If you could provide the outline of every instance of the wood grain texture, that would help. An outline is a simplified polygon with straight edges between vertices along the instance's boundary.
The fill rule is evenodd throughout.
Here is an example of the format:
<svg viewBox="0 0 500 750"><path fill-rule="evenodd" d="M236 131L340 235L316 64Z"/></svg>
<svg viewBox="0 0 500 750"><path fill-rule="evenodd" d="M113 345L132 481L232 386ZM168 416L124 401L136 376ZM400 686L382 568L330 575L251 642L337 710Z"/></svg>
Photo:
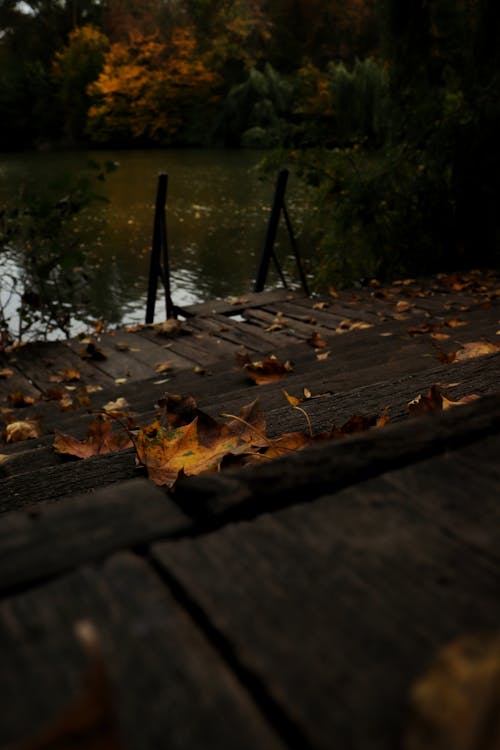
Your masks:
<svg viewBox="0 0 500 750"><path fill-rule="evenodd" d="M267 685L274 699L299 727L311 747L329 750L333 747L385 750L399 747L408 693L412 682L425 667L439 646L462 633L498 627L500 619L500 579L498 477L483 474L482 468L500 448L498 435L481 442L378 477L308 503L307 486L302 487L304 504L262 516L254 521L231 524L210 535L155 545L153 555L224 635L243 664ZM477 495L471 498L470 487L477 486ZM474 464L482 454L485 461Z"/></svg>
<svg viewBox="0 0 500 750"><path fill-rule="evenodd" d="M1 660L0 687L3 702L0 723L0 743L12 742L28 735L63 709L67 701L80 690L84 666L82 655L73 635L74 622L84 619L92 621L100 636L105 667L109 675L124 748L138 750L165 748L172 750L188 750L232 748L277 750L283 746L236 680L185 613L179 607L162 582L143 561L131 555L121 554L110 559L101 567L89 566L38 588L3 601L0 607Z"/></svg>

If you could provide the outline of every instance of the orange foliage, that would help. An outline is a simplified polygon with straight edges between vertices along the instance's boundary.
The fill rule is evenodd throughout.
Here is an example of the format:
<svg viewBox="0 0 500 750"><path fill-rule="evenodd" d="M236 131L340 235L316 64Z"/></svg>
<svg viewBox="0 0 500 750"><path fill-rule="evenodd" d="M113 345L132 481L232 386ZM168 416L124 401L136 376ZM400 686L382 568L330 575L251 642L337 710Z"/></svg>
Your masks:
<svg viewBox="0 0 500 750"><path fill-rule="evenodd" d="M217 79L197 53L197 43L192 33L186 29L175 29L169 44L162 43L156 35L146 36L139 32L131 32L128 43L120 42L112 45L107 55L102 73L89 90L93 103L89 111L89 130L97 138L104 140L111 136L145 138L157 141L168 141L182 128L191 109L209 98Z"/></svg>

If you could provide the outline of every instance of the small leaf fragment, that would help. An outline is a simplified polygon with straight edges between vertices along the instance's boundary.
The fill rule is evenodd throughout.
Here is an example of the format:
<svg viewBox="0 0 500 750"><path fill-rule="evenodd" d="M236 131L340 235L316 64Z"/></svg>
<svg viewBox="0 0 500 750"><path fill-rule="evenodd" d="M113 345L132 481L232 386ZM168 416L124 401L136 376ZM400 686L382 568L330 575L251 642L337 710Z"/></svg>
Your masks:
<svg viewBox="0 0 500 750"><path fill-rule="evenodd" d="M12 392L8 394L7 399L8 403L17 408L30 406L35 403L34 397L28 395L18 390Z"/></svg>
<svg viewBox="0 0 500 750"><path fill-rule="evenodd" d="M113 430L109 420L99 417L88 425L86 437L81 441L69 435L56 431L53 446L58 453L72 455L79 458L86 458L125 449L131 446L132 442L128 434L123 431L117 432Z"/></svg>

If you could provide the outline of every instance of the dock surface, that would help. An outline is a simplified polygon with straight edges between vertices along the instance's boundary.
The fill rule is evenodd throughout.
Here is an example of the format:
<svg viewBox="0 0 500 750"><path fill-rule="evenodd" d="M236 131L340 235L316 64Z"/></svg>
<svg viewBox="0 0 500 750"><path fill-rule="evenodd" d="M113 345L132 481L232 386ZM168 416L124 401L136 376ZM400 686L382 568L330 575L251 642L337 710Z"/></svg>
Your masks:
<svg viewBox="0 0 500 750"><path fill-rule="evenodd" d="M480 272L338 292L323 298L305 298L299 292L280 290L188 308L182 321L104 332L98 326L85 339L10 347L0 355L0 414L4 422L0 467L0 692L2 696L0 748L43 748L293 748L374 750L436 748L441 725L434 727L424 709L411 705L412 690L440 648L458 638L500 632L500 282L497 274ZM79 460L54 451L55 430L82 439L97 412L120 397L139 424L149 425L164 393L193 396L207 415L234 414L258 397L270 438L299 430L317 433L344 425L354 416L374 417L385 424L270 461L180 479L172 491L156 486L136 463L133 448ZM256 386L242 363L271 358L290 363L284 378ZM447 410L411 416L408 403L423 403L432 387L452 402ZM40 425L39 437L7 443L8 424L33 419ZM498 722L475 728L465 749L494 747ZM500 695L482 699L476 690L476 714L488 713ZM294 409L282 391L300 400Z"/></svg>

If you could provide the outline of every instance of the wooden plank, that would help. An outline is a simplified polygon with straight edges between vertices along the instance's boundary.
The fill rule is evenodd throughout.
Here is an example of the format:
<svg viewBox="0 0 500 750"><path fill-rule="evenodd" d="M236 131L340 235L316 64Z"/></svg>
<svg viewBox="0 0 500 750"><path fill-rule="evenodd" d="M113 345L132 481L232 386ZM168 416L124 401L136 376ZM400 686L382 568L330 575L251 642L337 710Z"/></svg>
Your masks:
<svg viewBox="0 0 500 750"><path fill-rule="evenodd" d="M97 630L102 653L102 667L111 683L107 696L116 713L124 747L140 750L154 750L165 747L174 750L219 750L237 747L243 750L277 749L285 747L240 684L186 613L179 606L162 582L142 560L131 555L121 554L110 559L102 567L88 566L57 580L3 601L0 607L1 674L2 714L0 721L0 744L18 743L62 711L70 699L82 690L85 662L73 631L76 622L89 619ZM98 741L94 734L88 743Z"/></svg>
<svg viewBox="0 0 500 750"><path fill-rule="evenodd" d="M330 443L274 461L224 475L197 477L179 483L176 490L176 500L185 511L195 518L204 519L208 517L246 517L269 511L274 508L314 499L323 493L363 481L386 471L471 443L490 434L497 434L500 428L500 395L495 394L463 407L452 409L441 414L411 419ZM293 409L283 409L280 413L282 421L280 432L301 428L297 421L300 415ZM325 405L320 403L317 410L325 410Z"/></svg>
<svg viewBox="0 0 500 750"><path fill-rule="evenodd" d="M0 523L0 593L4 594L10 589L24 585L67 571L85 562L99 559L123 547L130 547L181 532L190 526L189 520L167 496L151 482L145 479L133 479L87 494L61 500L57 505L45 505L26 512L19 511L3 514Z"/></svg>
<svg viewBox="0 0 500 750"><path fill-rule="evenodd" d="M87 492L138 476L132 449L108 455L103 455L81 460L71 460L62 464L38 469L35 474L25 473L0 479L0 513L31 507L46 503L52 503L62 498Z"/></svg>
<svg viewBox="0 0 500 750"><path fill-rule="evenodd" d="M302 294L286 289L277 289L268 292L250 293L228 300L213 300L203 303L184 307L183 311L189 315L209 315L216 314L235 315L241 313L243 309L286 299L294 299Z"/></svg>
<svg viewBox="0 0 500 750"><path fill-rule="evenodd" d="M154 546L154 556L224 635L249 671L268 687L285 712L296 720L307 746L316 748L351 747L381 750L400 746L409 688L439 647L449 640L466 633L497 628L500 615L500 581L498 481L481 476L472 514L470 488L476 486L477 471L462 468L455 482L456 469L468 449L394 472L395 481L383 476L294 508L263 516L252 522L231 524L213 534ZM433 480L442 477L437 493L433 489ZM496 456L500 447L500 439L495 435Z"/></svg>
<svg viewBox="0 0 500 750"><path fill-rule="evenodd" d="M77 368L81 374L83 383L103 385L108 385L112 382L111 378L95 367L93 362L87 362L80 357L72 349L68 342L60 341L56 342L43 342L31 343L17 351L16 358L16 365L41 391L55 384L50 381L50 375L55 375L65 368Z"/></svg>
<svg viewBox="0 0 500 750"><path fill-rule="evenodd" d="M203 330L210 331L212 335L225 339L234 343L245 349L263 354L270 352L275 351L277 347L286 346L290 343L289 337L281 335L278 331L266 332L265 328L256 326L221 315L222 316L201 317L193 319L193 325Z"/></svg>

